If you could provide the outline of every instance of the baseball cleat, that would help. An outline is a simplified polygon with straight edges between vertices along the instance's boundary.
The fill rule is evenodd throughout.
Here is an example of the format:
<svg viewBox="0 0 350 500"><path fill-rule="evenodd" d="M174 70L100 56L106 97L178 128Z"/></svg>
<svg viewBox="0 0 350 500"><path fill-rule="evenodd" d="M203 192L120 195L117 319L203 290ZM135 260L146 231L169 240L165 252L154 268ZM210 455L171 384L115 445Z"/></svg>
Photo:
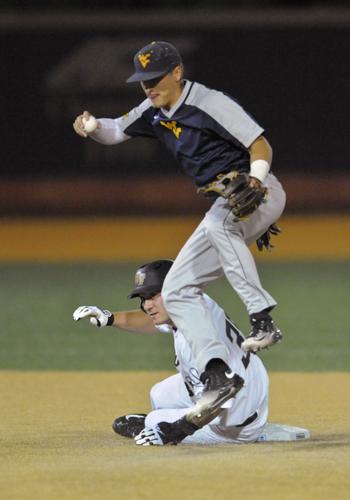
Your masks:
<svg viewBox="0 0 350 500"><path fill-rule="evenodd" d="M225 402L234 397L242 388L244 384L244 379L238 375L231 372L223 371L218 373L212 372L204 372L201 377L202 382L204 382L204 386L203 395L193 408L185 416L186 420L190 423L200 428L207 424L219 415Z"/></svg>
<svg viewBox="0 0 350 500"><path fill-rule="evenodd" d="M143 430L145 426L145 422L146 414L129 414L131 415L122 416L115 419L112 425L113 430L118 434L122 436L127 437L133 438L139 434Z"/></svg>
<svg viewBox="0 0 350 500"><path fill-rule="evenodd" d="M252 330L250 334L240 347L247 352L256 352L269 347L281 341L283 336L281 331L274 323L270 315L263 313L251 314L250 319L252 326Z"/></svg>

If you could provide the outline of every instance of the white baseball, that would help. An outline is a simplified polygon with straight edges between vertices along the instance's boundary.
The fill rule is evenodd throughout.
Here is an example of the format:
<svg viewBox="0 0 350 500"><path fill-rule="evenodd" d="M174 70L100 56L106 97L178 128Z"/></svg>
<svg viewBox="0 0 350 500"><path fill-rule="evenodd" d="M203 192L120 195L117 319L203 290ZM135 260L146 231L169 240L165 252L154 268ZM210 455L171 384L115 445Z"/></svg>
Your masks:
<svg viewBox="0 0 350 500"><path fill-rule="evenodd" d="M84 127L84 131L87 133L91 133L95 131L98 125L98 121L97 120L94 116L90 115L90 116L87 120L84 116L82 119L82 120Z"/></svg>

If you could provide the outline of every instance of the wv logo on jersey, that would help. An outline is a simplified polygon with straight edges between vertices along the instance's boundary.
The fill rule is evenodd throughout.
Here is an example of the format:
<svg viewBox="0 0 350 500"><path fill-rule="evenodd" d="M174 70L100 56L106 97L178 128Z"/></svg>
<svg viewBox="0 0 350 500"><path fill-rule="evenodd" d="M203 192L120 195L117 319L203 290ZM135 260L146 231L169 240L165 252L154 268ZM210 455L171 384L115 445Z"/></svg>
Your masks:
<svg viewBox="0 0 350 500"><path fill-rule="evenodd" d="M177 125L176 121L167 122L161 121L160 120L160 124L172 131L177 139L179 139L179 137L182 131L182 129L181 127L177 127Z"/></svg>
<svg viewBox="0 0 350 500"><path fill-rule="evenodd" d="M147 53L143 54L139 54L138 57L140 63L142 66L144 70L150 62L151 54L152 53Z"/></svg>

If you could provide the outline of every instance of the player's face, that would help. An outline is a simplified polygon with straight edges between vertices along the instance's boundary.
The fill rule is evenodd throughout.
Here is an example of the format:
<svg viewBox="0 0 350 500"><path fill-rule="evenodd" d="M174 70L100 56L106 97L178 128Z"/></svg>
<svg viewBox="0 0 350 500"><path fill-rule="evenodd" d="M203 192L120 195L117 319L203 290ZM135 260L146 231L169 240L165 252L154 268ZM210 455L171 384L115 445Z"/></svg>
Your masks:
<svg viewBox="0 0 350 500"><path fill-rule="evenodd" d="M146 313L152 320L155 325L157 325L169 322L169 317L167 312L163 304L163 301L160 293L159 293L149 298L143 298L143 308Z"/></svg>
<svg viewBox="0 0 350 500"><path fill-rule="evenodd" d="M162 77L157 79L141 82L141 85L146 95L150 100L155 108L162 108L170 109L176 102L179 98L182 92L182 80L183 70L181 66L177 66L174 70Z"/></svg>

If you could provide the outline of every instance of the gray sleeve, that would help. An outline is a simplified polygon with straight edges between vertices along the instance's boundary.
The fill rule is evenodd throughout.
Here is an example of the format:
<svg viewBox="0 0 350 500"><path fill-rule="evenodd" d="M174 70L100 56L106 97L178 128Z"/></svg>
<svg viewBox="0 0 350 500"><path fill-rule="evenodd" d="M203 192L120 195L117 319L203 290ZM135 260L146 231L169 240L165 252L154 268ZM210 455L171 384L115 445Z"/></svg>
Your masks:
<svg viewBox="0 0 350 500"><path fill-rule="evenodd" d="M197 89L190 98L187 103L195 106L203 111L208 115L242 144L247 148L264 132L263 128L233 99L218 91L209 89L199 84Z"/></svg>
<svg viewBox="0 0 350 500"><path fill-rule="evenodd" d="M118 143L124 142L130 138L130 136L126 135L122 130L120 126L120 118L115 119L99 118L98 121L102 128L97 129L89 135L93 140L102 144L109 145L120 144Z"/></svg>
<svg viewBox="0 0 350 500"><path fill-rule="evenodd" d="M150 100L146 99L141 104L122 116L115 119L103 118L99 118L98 120L102 127L91 134L90 135L91 138L100 143L107 145L117 144L125 141L136 135L146 135L144 136L154 135L153 131L147 121L143 119L144 114L151 106Z"/></svg>
<svg viewBox="0 0 350 500"><path fill-rule="evenodd" d="M128 112L118 119L120 128L124 133L128 129L133 127L134 123L143 118L145 112L152 107L151 103L149 99L145 99L142 103Z"/></svg>

